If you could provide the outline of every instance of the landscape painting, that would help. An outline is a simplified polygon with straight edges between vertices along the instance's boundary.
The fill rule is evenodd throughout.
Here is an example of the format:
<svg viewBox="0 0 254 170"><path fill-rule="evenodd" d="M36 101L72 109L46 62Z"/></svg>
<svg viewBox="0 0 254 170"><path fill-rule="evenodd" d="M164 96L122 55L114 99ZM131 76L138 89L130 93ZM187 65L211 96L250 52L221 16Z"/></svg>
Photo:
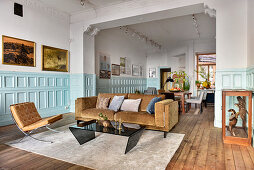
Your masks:
<svg viewBox="0 0 254 170"><path fill-rule="evenodd" d="M68 50L61 49L47 46L42 45L42 70L51 71L55 71L68 72Z"/></svg>
<svg viewBox="0 0 254 170"><path fill-rule="evenodd" d="M120 76L120 65L114 64L112 64L112 75L119 76Z"/></svg>
<svg viewBox="0 0 254 170"><path fill-rule="evenodd" d="M35 66L35 43L31 41L24 40L6 36L2 36L2 63L5 64L11 65L28 66Z"/></svg>

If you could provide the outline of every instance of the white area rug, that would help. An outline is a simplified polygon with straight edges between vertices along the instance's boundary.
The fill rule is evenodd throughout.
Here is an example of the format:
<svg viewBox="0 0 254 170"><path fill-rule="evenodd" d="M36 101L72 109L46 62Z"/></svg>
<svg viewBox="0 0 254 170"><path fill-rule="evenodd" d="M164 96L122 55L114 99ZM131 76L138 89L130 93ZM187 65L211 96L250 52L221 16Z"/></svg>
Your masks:
<svg viewBox="0 0 254 170"><path fill-rule="evenodd" d="M57 130L64 132L60 133L55 133L50 131L42 132L33 136L45 140L54 141L54 144L36 141L30 138L25 138L22 142L18 143L14 141L7 143L10 146L49 157L94 169L111 169L109 170L118 169L139 169L137 170L146 169L144 170L153 169L164 170L183 140L184 134L168 133L167 138L163 138L163 132L146 130L144 131L138 144L130 151L126 155L124 153L128 138L126 137L113 135L102 133L96 133L96 138L82 145L79 144L68 128L70 125L58 128Z"/></svg>

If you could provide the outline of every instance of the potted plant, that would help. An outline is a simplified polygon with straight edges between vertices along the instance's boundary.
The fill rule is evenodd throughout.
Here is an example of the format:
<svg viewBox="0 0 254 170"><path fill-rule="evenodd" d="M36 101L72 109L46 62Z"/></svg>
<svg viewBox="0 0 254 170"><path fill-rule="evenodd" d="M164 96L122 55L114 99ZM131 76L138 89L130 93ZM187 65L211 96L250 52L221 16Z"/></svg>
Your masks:
<svg viewBox="0 0 254 170"><path fill-rule="evenodd" d="M99 113L99 117L103 120L100 121L103 126L105 127L109 127L111 124L106 115L104 115L101 113Z"/></svg>
<svg viewBox="0 0 254 170"><path fill-rule="evenodd" d="M195 83L198 89L200 88L201 84L202 83L198 80L196 80Z"/></svg>
<svg viewBox="0 0 254 170"><path fill-rule="evenodd" d="M185 71L179 70L181 71L176 72L178 71L171 72L169 73L172 78L174 79L175 85L176 88L180 88L182 92L183 91L187 89L185 87L186 85L186 82L188 82L188 78L189 78ZM188 84L187 87L188 88L189 83L187 83Z"/></svg>
<svg viewBox="0 0 254 170"><path fill-rule="evenodd" d="M209 71L207 74L204 67L200 67L200 69L198 73L204 80L205 78L205 80L202 84L203 87L209 89L211 84L210 81L208 81L210 75ZM197 72L196 69L195 71Z"/></svg>

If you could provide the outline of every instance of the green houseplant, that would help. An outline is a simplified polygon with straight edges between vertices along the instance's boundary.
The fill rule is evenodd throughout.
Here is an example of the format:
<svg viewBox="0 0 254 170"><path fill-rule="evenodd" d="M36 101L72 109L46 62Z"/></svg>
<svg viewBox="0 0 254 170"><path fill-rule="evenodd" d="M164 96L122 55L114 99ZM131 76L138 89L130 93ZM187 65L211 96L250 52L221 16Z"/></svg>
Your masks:
<svg viewBox="0 0 254 170"><path fill-rule="evenodd" d="M175 85L176 86L178 86L182 91L187 90L191 89L190 88L189 78L185 71L179 70L181 71L177 71L171 72L169 73L172 78L174 79Z"/></svg>
<svg viewBox="0 0 254 170"><path fill-rule="evenodd" d="M197 80L196 79L195 83L198 89L199 88L200 88L201 85L201 81Z"/></svg>

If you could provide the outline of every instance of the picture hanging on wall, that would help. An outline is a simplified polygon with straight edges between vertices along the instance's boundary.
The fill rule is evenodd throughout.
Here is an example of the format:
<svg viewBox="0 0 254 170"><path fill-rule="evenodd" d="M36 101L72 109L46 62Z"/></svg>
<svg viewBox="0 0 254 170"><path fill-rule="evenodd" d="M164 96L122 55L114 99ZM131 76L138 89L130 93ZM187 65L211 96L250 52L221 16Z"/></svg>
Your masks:
<svg viewBox="0 0 254 170"><path fill-rule="evenodd" d="M126 59L125 61L126 65L125 64L126 75L131 75L131 67L130 60Z"/></svg>
<svg viewBox="0 0 254 170"><path fill-rule="evenodd" d="M140 74L140 66L136 65L132 65L132 75L135 76L139 76Z"/></svg>
<svg viewBox="0 0 254 170"><path fill-rule="evenodd" d="M122 74L126 74L126 58L120 57L120 73Z"/></svg>
<svg viewBox="0 0 254 170"><path fill-rule="evenodd" d="M144 72L143 74L144 69L143 71L143 66L140 66L140 76L143 76Z"/></svg>
<svg viewBox="0 0 254 170"><path fill-rule="evenodd" d="M120 76L120 65L114 64L112 64L112 75L119 76Z"/></svg>
<svg viewBox="0 0 254 170"><path fill-rule="evenodd" d="M99 77L102 79L110 79L111 77L111 71L110 56L106 54L102 53L99 53L100 65L100 69L99 73L100 71L99 75L100 73Z"/></svg>
<svg viewBox="0 0 254 170"><path fill-rule="evenodd" d="M53 71L68 72L68 50L61 49L47 46L43 45L42 46L42 70L47 71Z"/></svg>
<svg viewBox="0 0 254 170"><path fill-rule="evenodd" d="M3 64L12 65L26 66L30 66L34 67L35 65L35 42L25 40L11 37L6 36L2 36L2 62Z"/></svg>
<svg viewBox="0 0 254 170"><path fill-rule="evenodd" d="M149 78L156 78L156 68L149 68Z"/></svg>

